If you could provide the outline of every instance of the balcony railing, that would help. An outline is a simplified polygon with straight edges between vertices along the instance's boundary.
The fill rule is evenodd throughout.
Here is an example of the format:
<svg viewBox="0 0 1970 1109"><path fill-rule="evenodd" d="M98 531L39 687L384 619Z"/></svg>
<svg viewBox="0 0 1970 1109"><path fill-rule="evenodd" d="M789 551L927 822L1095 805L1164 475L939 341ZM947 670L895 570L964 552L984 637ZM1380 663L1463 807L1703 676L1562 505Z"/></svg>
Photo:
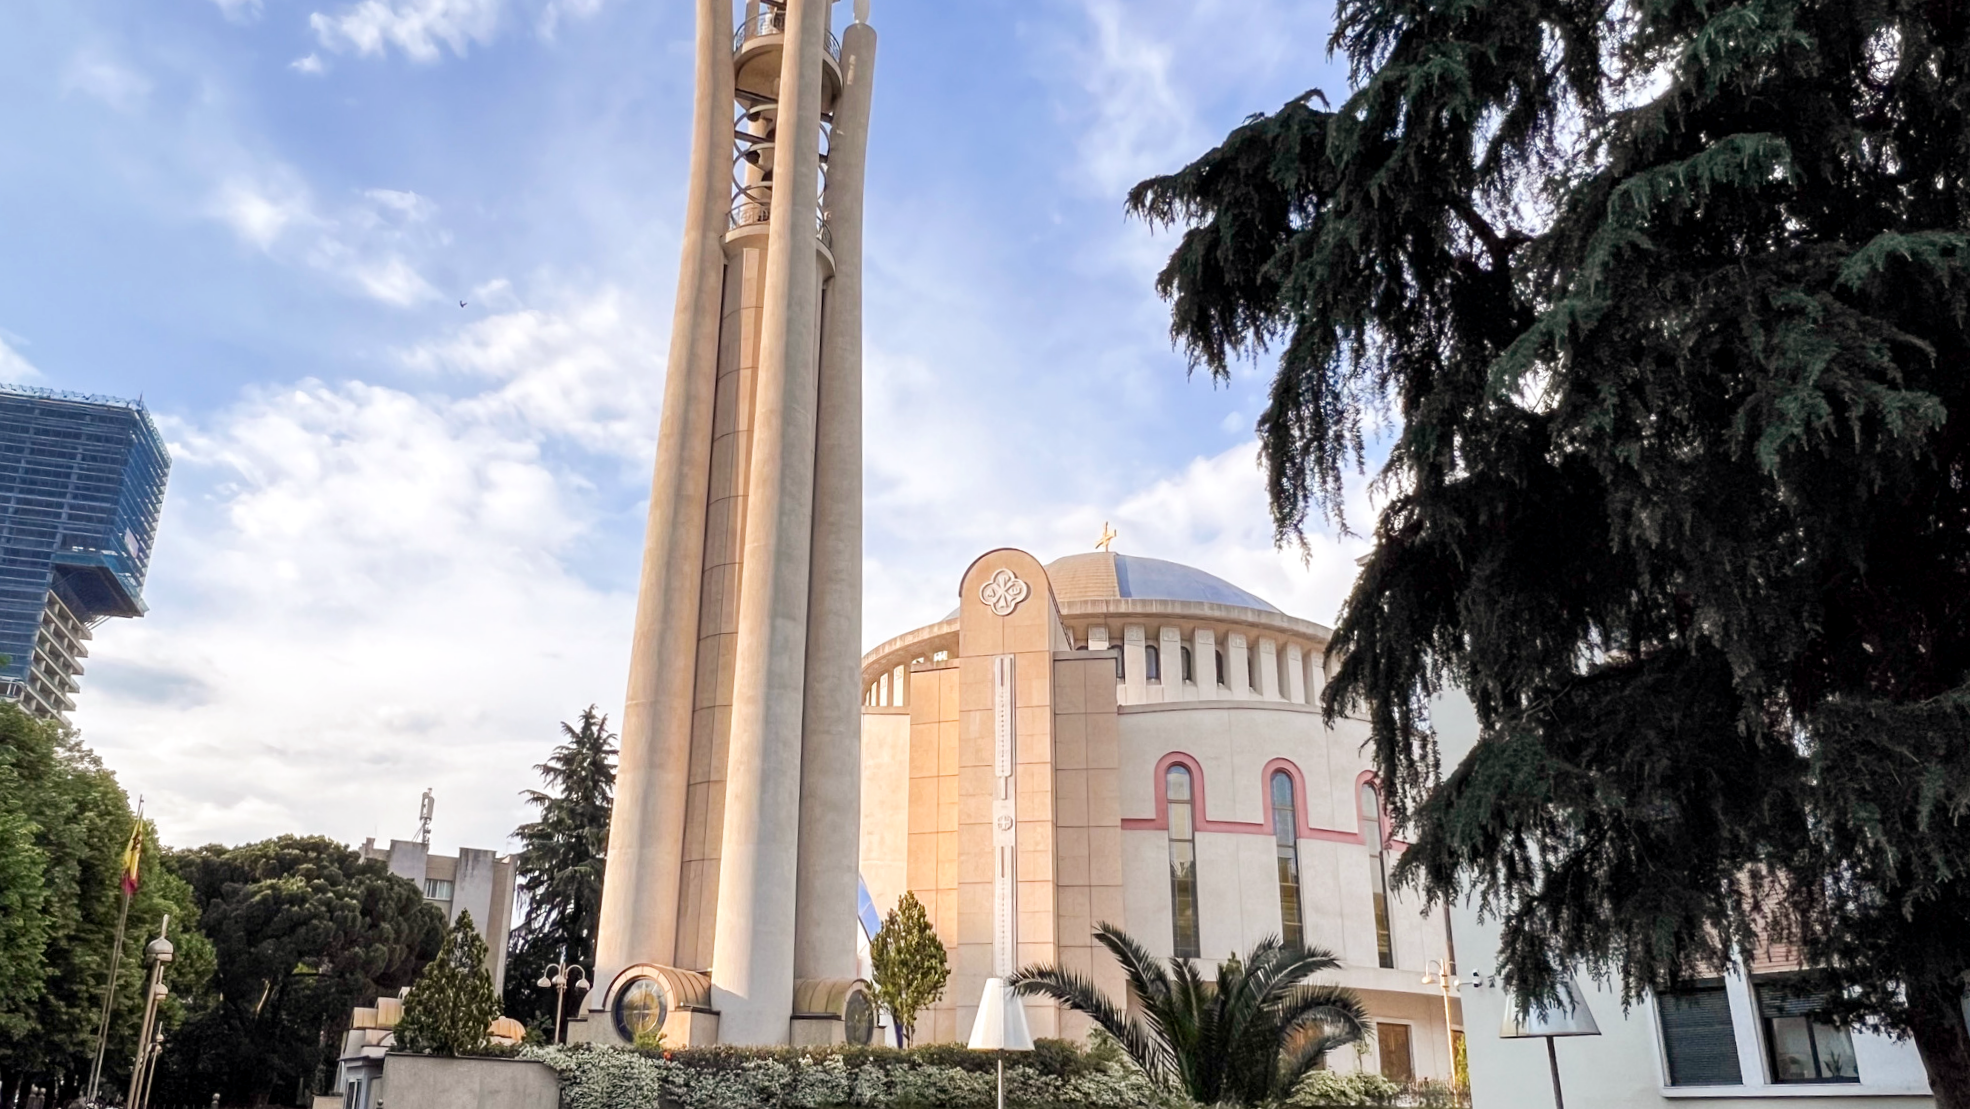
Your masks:
<svg viewBox="0 0 1970 1109"><path fill-rule="evenodd" d="M763 8L756 17L742 23L735 33L733 47L735 55L742 50L746 42L754 38L772 35L784 35L786 28L786 13L783 9ZM826 49L829 56L839 62L841 54L841 45L837 37L830 31L826 33Z"/></svg>
<svg viewBox="0 0 1970 1109"><path fill-rule="evenodd" d="M762 198L741 193L736 199L730 213L729 228L733 230L748 226L770 223L771 210L770 197ZM818 210L817 215L817 238L822 245L832 252L832 237L826 210Z"/></svg>

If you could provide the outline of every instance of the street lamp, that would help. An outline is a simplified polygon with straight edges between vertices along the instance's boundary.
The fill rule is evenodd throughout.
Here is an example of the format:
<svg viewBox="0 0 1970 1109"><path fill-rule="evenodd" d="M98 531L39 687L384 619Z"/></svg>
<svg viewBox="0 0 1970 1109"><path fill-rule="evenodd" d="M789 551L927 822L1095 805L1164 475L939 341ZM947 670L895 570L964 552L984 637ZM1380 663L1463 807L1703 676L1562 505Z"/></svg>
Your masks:
<svg viewBox="0 0 1970 1109"><path fill-rule="evenodd" d="M1425 985L1437 985L1442 995L1449 1065L1451 1078L1450 1085L1454 1088L1456 1084L1456 1050L1455 1033L1452 1023L1451 1000L1458 992L1459 983L1447 960L1431 959L1426 964L1426 972L1420 981Z"/></svg>
<svg viewBox="0 0 1970 1109"><path fill-rule="evenodd" d="M145 1093L148 1066L153 1059L158 1046L153 1040L154 1036L161 1044L161 1031L156 1028L156 1015L159 1002L168 992L163 980L165 969L174 959L174 947L167 938L170 914L163 914L159 936L146 946L145 955L152 968L145 994L146 1002L138 1039L138 1047L126 1103L132 1109L141 1109L141 1098Z"/></svg>
<svg viewBox="0 0 1970 1109"><path fill-rule="evenodd" d="M579 996L591 988L583 969L579 965L567 963L550 964L537 984L541 988L555 988L557 995L556 1018L554 1043L558 1044L562 1041L565 1006L565 994L570 984L571 972Z"/></svg>
<svg viewBox="0 0 1970 1109"><path fill-rule="evenodd" d="M1565 1109L1554 1040L1559 1037L1597 1036L1601 1033L1577 982L1570 975L1557 983L1557 1004L1533 1010L1521 1016L1514 1000L1508 996L1506 1009L1501 1023L1500 1038L1545 1038L1556 1109Z"/></svg>

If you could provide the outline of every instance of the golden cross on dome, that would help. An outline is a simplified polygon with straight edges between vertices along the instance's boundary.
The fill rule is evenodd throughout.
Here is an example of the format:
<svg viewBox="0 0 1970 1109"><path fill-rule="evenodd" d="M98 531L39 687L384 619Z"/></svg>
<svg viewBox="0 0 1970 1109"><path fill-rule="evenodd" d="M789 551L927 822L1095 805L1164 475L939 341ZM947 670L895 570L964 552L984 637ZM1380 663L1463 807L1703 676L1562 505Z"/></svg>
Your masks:
<svg viewBox="0 0 1970 1109"><path fill-rule="evenodd" d="M1097 542L1096 549L1106 552L1110 550L1112 542L1118 537L1118 533L1110 526L1109 522L1105 521L1103 526L1102 533Z"/></svg>

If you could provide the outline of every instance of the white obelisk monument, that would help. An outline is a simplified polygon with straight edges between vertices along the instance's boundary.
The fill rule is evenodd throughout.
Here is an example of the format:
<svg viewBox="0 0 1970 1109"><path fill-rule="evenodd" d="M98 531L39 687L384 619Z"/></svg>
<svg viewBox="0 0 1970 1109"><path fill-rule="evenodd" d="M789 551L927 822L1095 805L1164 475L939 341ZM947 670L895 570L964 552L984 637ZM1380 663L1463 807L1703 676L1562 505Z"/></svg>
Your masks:
<svg viewBox="0 0 1970 1109"><path fill-rule="evenodd" d="M621 738L619 774L586 1039L623 1038L660 1022L669 1043L765 1044L854 1038L860 753L862 197L876 40L863 0L837 41L829 0L697 0L695 130L681 263Z"/></svg>

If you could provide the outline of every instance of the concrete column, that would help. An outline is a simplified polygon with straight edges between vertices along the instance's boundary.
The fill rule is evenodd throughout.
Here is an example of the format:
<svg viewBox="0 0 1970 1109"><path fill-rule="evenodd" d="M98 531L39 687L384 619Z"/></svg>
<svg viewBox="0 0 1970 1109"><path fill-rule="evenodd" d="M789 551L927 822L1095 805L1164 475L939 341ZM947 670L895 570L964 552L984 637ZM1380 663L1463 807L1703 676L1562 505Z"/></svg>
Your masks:
<svg viewBox="0 0 1970 1109"><path fill-rule="evenodd" d="M1159 634L1159 649L1162 661L1162 699L1166 701L1180 701L1186 698L1182 656L1183 650L1180 629L1173 627L1162 627Z"/></svg>
<svg viewBox="0 0 1970 1109"><path fill-rule="evenodd" d="M1325 684L1324 663L1324 656L1316 651L1309 650L1306 654L1307 681L1307 699L1309 704L1319 704Z"/></svg>
<svg viewBox="0 0 1970 1109"><path fill-rule="evenodd" d="M781 74L774 191L762 294L761 345L727 775L716 934L712 962L713 1004L720 1012L719 1040L733 1045L786 1043L793 997L796 890L806 683L807 625L814 518L820 296L816 233L823 61L831 0L790 0Z"/></svg>
<svg viewBox="0 0 1970 1109"><path fill-rule="evenodd" d="M856 978L861 759L861 714L854 694L859 683L862 640L863 478L862 377L863 196L877 34L864 22L856 22L842 34L842 90L834 106L824 207L830 228L835 275L825 297L818 393L812 581L810 592L794 977L799 978ZM907 668L896 668L896 705L910 702Z"/></svg>
<svg viewBox="0 0 1970 1109"><path fill-rule="evenodd" d="M1256 696L1250 685L1251 668L1248 657L1246 637L1242 634L1233 632L1229 638L1226 657L1227 677L1232 699L1246 699Z"/></svg>
<svg viewBox="0 0 1970 1109"><path fill-rule="evenodd" d="M1124 626L1123 645L1125 704L1141 704L1147 701L1145 634L1143 626L1133 624Z"/></svg>
<svg viewBox="0 0 1970 1109"><path fill-rule="evenodd" d="M734 75L731 61L732 9L729 0L697 0L695 123L681 261L620 739L617 791L597 936L596 999L617 972L639 961L669 964L674 958L689 760L707 494L724 272L723 236L730 202L730 138Z"/></svg>
<svg viewBox="0 0 1970 1109"><path fill-rule="evenodd" d="M1199 699L1210 700L1218 698L1220 677L1217 667L1215 633L1209 629L1199 628L1194 630L1192 646L1195 663L1197 694Z"/></svg>
<svg viewBox="0 0 1970 1109"><path fill-rule="evenodd" d="M1281 700L1277 646L1274 640L1261 637L1258 643L1257 667L1259 682L1258 695L1264 699L1271 700Z"/></svg>
<svg viewBox="0 0 1970 1109"><path fill-rule="evenodd" d="M1088 645L1090 650L1105 650L1110 647L1109 634L1106 626L1097 625L1089 627L1089 641Z"/></svg>
<svg viewBox="0 0 1970 1109"><path fill-rule="evenodd" d="M1302 649L1298 644L1288 644L1286 648L1286 671L1288 682L1287 699L1293 703L1300 704L1308 703L1305 667Z"/></svg>

